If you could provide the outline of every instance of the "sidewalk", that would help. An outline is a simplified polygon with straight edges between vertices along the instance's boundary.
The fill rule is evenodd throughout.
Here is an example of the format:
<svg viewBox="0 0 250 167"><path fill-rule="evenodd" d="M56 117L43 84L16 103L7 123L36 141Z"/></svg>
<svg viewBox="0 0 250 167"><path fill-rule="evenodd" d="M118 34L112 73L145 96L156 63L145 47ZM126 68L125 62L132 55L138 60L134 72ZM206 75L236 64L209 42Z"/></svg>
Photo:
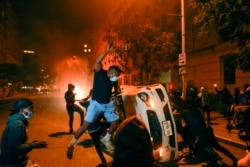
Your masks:
<svg viewBox="0 0 250 167"><path fill-rule="evenodd" d="M211 118L212 126L214 130L214 133L218 140L218 141L234 146L242 149L246 149L246 146L245 142L238 138L238 131L240 131L236 129L232 129L231 132L228 131L226 127L228 123L228 120L224 118L222 114L221 115L218 111L214 111L212 112L211 113Z"/></svg>

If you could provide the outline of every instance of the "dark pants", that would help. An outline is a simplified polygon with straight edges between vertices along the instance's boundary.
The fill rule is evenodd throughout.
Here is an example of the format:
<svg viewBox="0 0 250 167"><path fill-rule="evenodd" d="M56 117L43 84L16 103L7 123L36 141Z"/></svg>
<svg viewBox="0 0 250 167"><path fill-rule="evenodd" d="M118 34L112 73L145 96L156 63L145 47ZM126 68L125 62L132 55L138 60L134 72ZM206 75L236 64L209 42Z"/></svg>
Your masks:
<svg viewBox="0 0 250 167"><path fill-rule="evenodd" d="M74 112L78 112L80 115L80 119L81 119L80 123L80 127L83 123L84 117L84 113L83 111L79 106L75 105L72 107L67 107L67 111L69 116L69 127L70 131L73 131L73 124L74 116Z"/></svg>
<svg viewBox="0 0 250 167"><path fill-rule="evenodd" d="M209 143L212 147L218 151L222 152L224 154L228 157L234 162L238 161L237 160L237 158L227 149L219 144L218 141L215 136L213 132L212 126L211 128L209 125L208 129L209 139Z"/></svg>
<svg viewBox="0 0 250 167"><path fill-rule="evenodd" d="M211 123L211 119L210 114L211 110L209 106L207 105L206 105L202 107L202 110L205 116L206 113L206 119L208 123Z"/></svg>
<svg viewBox="0 0 250 167"><path fill-rule="evenodd" d="M210 145L209 140L209 133L208 135L207 130L205 130L201 132L198 139L195 143L195 146L194 151L195 155L204 159L210 162L213 166L217 166L217 161L221 159L218 154L214 151L212 146Z"/></svg>
<svg viewBox="0 0 250 167"><path fill-rule="evenodd" d="M100 143L100 137L103 132L107 130L106 129L110 126L109 125L108 123L100 123L100 129L92 133L89 133L94 143L96 151L98 155L102 162L102 163L106 163L106 160L103 154L102 149Z"/></svg>

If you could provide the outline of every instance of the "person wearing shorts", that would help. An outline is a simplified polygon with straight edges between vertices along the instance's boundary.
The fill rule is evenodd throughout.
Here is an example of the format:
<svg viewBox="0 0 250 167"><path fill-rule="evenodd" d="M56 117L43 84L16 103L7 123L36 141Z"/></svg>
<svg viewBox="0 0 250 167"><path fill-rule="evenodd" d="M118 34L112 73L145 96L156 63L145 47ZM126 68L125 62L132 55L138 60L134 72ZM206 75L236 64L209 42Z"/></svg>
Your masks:
<svg viewBox="0 0 250 167"><path fill-rule="evenodd" d="M102 67L102 61L105 57L113 48L113 44L111 44L111 46L97 58L94 71L94 77L92 97L90 101L90 104L87 110L83 125L76 131L76 133L70 143L70 147L74 146L76 142L80 137L88 128L91 123L100 115L103 113L105 117L110 124L110 126L106 134L101 140L101 141L105 146L107 150L111 150L112 148L111 141L111 137L116 129L119 123L119 118L115 111L115 106L114 102L110 100L112 95L112 90L114 87L115 93L118 91L118 79L122 71L119 67L119 66L114 65L110 66L108 70L104 70Z"/></svg>

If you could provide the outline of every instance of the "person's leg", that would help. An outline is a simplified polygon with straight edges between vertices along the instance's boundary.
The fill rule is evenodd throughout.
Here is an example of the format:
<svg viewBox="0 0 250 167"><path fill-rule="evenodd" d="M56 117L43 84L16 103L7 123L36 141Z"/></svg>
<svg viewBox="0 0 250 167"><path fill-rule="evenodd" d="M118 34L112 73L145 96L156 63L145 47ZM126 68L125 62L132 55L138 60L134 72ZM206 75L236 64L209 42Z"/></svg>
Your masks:
<svg viewBox="0 0 250 167"><path fill-rule="evenodd" d="M87 110L86 114L85 119L82 125L77 131L75 135L75 138L78 139L82 134L83 133L87 130L90 124L91 123L103 112L100 109L100 104L93 100L92 100Z"/></svg>
<svg viewBox="0 0 250 167"><path fill-rule="evenodd" d="M208 129L209 140L209 144L215 149L216 149L216 150L221 152L227 156L235 163L237 162L237 158L227 149L220 145L217 139L214 134L213 130L211 126L209 126Z"/></svg>
<svg viewBox="0 0 250 167"><path fill-rule="evenodd" d="M117 114L115 112L114 107L114 103L108 103L110 104L105 104L103 107L104 115L108 122L110 122L110 126L107 133L106 134L101 140L101 142L105 145L108 150L111 150L112 149L111 142L111 137L117 128L119 124L119 118Z"/></svg>
<svg viewBox="0 0 250 167"><path fill-rule="evenodd" d="M67 111L69 116L69 133L73 133L73 125L74 113L74 109L71 107L67 107Z"/></svg>
<svg viewBox="0 0 250 167"><path fill-rule="evenodd" d="M74 106L74 111L78 113L79 113L81 121L80 119L80 127L83 123L84 119L84 112L83 111L79 106L75 105Z"/></svg>
<svg viewBox="0 0 250 167"><path fill-rule="evenodd" d="M115 120L115 121L110 122L110 126L108 130L108 133L111 135L113 135L119 124L119 120Z"/></svg>
<svg viewBox="0 0 250 167"><path fill-rule="evenodd" d="M106 160L103 154L100 143L100 138L99 140L101 133L101 131L99 130L93 133L89 133L94 143L96 151L98 155L102 162L102 163L106 163Z"/></svg>
<svg viewBox="0 0 250 167"><path fill-rule="evenodd" d="M220 145L219 146L219 142L218 144L213 146L214 150L215 148L216 150L221 152L231 159L234 163L237 162L237 158L227 149L224 147Z"/></svg>

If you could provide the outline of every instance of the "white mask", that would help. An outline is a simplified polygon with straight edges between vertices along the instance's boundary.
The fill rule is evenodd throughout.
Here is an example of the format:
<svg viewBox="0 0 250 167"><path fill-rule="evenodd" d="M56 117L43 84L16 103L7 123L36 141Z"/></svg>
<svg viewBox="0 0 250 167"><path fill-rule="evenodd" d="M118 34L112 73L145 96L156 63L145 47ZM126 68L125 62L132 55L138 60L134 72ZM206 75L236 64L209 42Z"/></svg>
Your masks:
<svg viewBox="0 0 250 167"><path fill-rule="evenodd" d="M33 117L34 113L28 110L23 110L26 112L23 112L23 116L27 119L29 119Z"/></svg>
<svg viewBox="0 0 250 167"><path fill-rule="evenodd" d="M118 79L118 77L116 76L114 76L110 78L111 83L112 82L116 82Z"/></svg>

